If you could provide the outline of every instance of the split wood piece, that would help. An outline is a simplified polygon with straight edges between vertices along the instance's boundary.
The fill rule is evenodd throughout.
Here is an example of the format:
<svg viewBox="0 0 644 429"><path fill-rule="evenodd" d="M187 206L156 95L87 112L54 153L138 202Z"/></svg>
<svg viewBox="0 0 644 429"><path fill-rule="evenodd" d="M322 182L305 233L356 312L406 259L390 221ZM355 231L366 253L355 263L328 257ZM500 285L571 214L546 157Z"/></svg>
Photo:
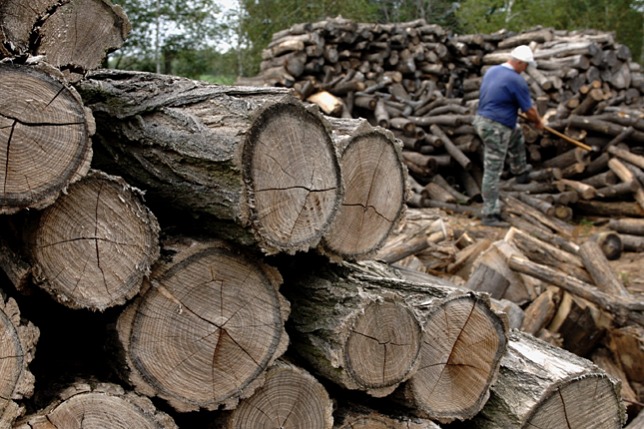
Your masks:
<svg viewBox="0 0 644 429"><path fill-rule="evenodd" d="M322 91L311 95L306 100L318 106L322 111L328 115L335 116L340 116L344 107L344 102L338 97L326 91Z"/></svg>
<svg viewBox="0 0 644 429"><path fill-rule="evenodd" d="M631 152L631 151L615 146L611 146L607 148L607 152L618 157L623 160L628 162L640 168L640 169L644 169L644 157Z"/></svg>
<svg viewBox="0 0 644 429"><path fill-rule="evenodd" d="M574 255L578 254L579 246L573 241L552 232L552 230L545 227L530 222L522 217L516 216L508 216L508 220L512 226L519 230L528 231L531 236Z"/></svg>
<svg viewBox="0 0 644 429"><path fill-rule="evenodd" d="M20 0L6 0L0 7L0 20L3 24L2 40L5 46L11 46L13 56L27 55L36 56L44 55L49 63L63 72L69 81L76 81L82 78L85 71L99 68L109 52L116 50L123 45L131 29L131 24L122 8L108 0L74 0L63 3L51 0L39 1L26 7Z"/></svg>
<svg viewBox="0 0 644 429"><path fill-rule="evenodd" d="M46 66L38 67L0 64L0 74L3 84L0 89L1 104L0 109L0 174L0 214L10 214L25 209L41 209L51 204L69 184L83 177L89 169L92 156L92 146L91 137L94 133L94 120L91 112L84 107L82 99L74 88L64 83L61 76L55 76Z"/></svg>
<svg viewBox="0 0 644 429"><path fill-rule="evenodd" d="M458 275L466 279L470 277L473 265L482 252L484 252L492 243L492 241L486 238L482 238L460 250L455 256L454 261L447 268L447 273Z"/></svg>
<svg viewBox="0 0 644 429"><path fill-rule="evenodd" d="M28 247L29 257L33 266L34 282L60 303L72 309L80 308L99 311L122 304L139 293L143 280L159 256L159 238L160 228L154 215L145 205L141 191L129 186L122 178L108 175L93 169L83 178L69 187L66 194L59 197L55 203L43 211L35 220Z"/></svg>
<svg viewBox="0 0 644 429"><path fill-rule="evenodd" d="M600 308L615 317L615 321L617 325L623 325L630 322L644 325L644 303L635 300L609 295L599 290L590 284L568 275L564 272L556 270L544 265L534 263L526 259L514 256L509 261L509 266L514 270L537 278L543 281L558 287L569 293L587 300L595 304Z"/></svg>
<svg viewBox="0 0 644 429"><path fill-rule="evenodd" d="M620 395L620 384L591 362L560 348L554 347L525 333L514 331L510 333L507 353L502 359L498 379L492 387L492 395L480 414L472 420L471 427L481 429L521 428L526 429L536 427L581 427L589 429L600 429L621 428L625 422L625 411Z"/></svg>
<svg viewBox="0 0 644 429"><path fill-rule="evenodd" d="M608 227L614 231L621 233L644 236L644 219L632 218L623 218L621 219L610 219L608 223Z"/></svg>
<svg viewBox="0 0 644 429"><path fill-rule="evenodd" d="M624 429L642 429L644 426L644 410L641 410L639 413Z"/></svg>
<svg viewBox="0 0 644 429"><path fill-rule="evenodd" d="M383 246L386 240L401 221L405 212L405 201L408 193L406 173L401 155L401 148L390 132L370 126L365 119L337 119L329 118L333 130L332 137L340 153L340 165L344 187L341 205L328 230L323 236L322 244L325 252L333 256L351 260L364 259L373 255Z"/></svg>
<svg viewBox="0 0 644 429"><path fill-rule="evenodd" d="M496 378L500 359L506 350L507 327L504 321L492 308L488 298L472 293L453 296L440 300L432 299L429 294L421 293L410 299L416 310L422 314L424 331L421 347L420 365L416 373L402 388L399 399L405 405L413 407L413 412L420 416L444 423L472 418L480 411L488 399L490 388Z"/></svg>
<svg viewBox="0 0 644 429"><path fill-rule="evenodd" d="M556 312L561 299L561 293L560 289L553 286L549 286L535 299L525 308L525 316L520 330L535 336L550 323Z"/></svg>
<svg viewBox="0 0 644 429"><path fill-rule="evenodd" d="M608 335L608 339L607 343L614 356L618 359L624 371L629 379L635 383L644 384L644 327L640 325L631 325L611 330Z"/></svg>
<svg viewBox="0 0 644 429"><path fill-rule="evenodd" d="M594 363L605 371L614 378L621 381L621 389L622 399L627 410L627 414L633 415L633 411L641 410L642 406L637 394L631 386L628 378L621 367L621 363L617 361L610 350L603 347L598 347L593 352L590 358Z"/></svg>
<svg viewBox="0 0 644 429"><path fill-rule="evenodd" d="M574 227L558 219L549 217L533 209L528 205L511 196L503 196L502 200L505 204L505 210L511 213L514 213L537 225L541 225L545 226L554 232L556 232L565 237L571 239L574 235Z"/></svg>
<svg viewBox="0 0 644 429"><path fill-rule="evenodd" d="M474 263L471 274L465 286L471 290L488 293L492 298L497 300L506 299L519 305L525 304L532 301L536 296L534 281L529 278L524 279L523 276L511 270L507 264L507 260L513 255L521 255L520 251L507 242L500 241L494 243L484 251L480 255Z"/></svg>
<svg viewBox="0 0 644 429"><path fill-rule="evenodd" d="M11 427L15 420L25 413L25 406L21 401L32 396L34 392L35 378L28 368L35 355L36 347L40 334L39 329L30 322L22 319L18 305L12 297L7 299L0 299L0 330L2 341L0 345L3 357L0 372L0 377L3 381L0 385L0 427Z"/></svg>
<svg viewBox="0 0 644 429"><path fill-rule="evenodd" d="M379 283L363 280L355 267L345 262L339 266L328 265L318 268L315 273L305 273L289 281L289 287L283 291L293 306L290 320L292 349L313 368L317 374L347 389L363 391L374 397L384 397L391 393L402 383L414 374L418 365L422 334L422 327L411 308L405 302L401 293L383 288Z"/></svg>
<svg viewBox="0 0 644 429"><path fill-rule="evenodd" d="M215 418L213 429L234 429L279 427L284 428L331 429L335 420L332 415L333 404L324 386L312 375L304 369L284 360L277 360L266 372L266 381L252 396L241 401L235 409L229 412L223 412L220 417Z"/></svg>
<svg viewBox="0 0 644 429"><path fill-rule="evenodd" d="M266 254L303 252L317 246L338 209L341 198L341 175L335 148L319 112L308 110L285 90L278 88L226 87L165 75L111 70L93 73L77 85L89 105L100 119L96 142L105 151L101 169L121 175L130 183L146 190L146 200L155 213L166 213L169 207L178 210L182 226L213 231L223 238L247 244L254 243Z"/></svg>
<svg viewBox="0 0 644 429"><path fill-rule="evenodd" d="M57 394L57 398L44 408L21 418L13 428L18 429L49 429L55 427L73 429L100 429L110 427L125 427L147 429L178 429L177 425L171 416L156 408L150 399L132 392L127 392L120 386L109 383L86 382L78 381Z"/></svg>
<svg viewBox="0 0 644 429"><path fill-rule="evenodd" d="M440 426L433 421L410 416L401 416L385 414L369 408L365 406L352 403L342 403L334 413L335 422L334 429L440 429Z"/></svg>
<svg viewBox="0 0 644 429"><path fill-rule="evenodd" d="M373 259L387 263L392 264L403 259L408 256L416 254L432 246L432 245L448 239L452 236L452 231L448 229L442 219L437 219L419 229L405 231L399 237L389 241L374 255Z"/></svg>
<svg viewBox="0 0 644 429"><path fill-rule="evenodd" d="M561 340L560 346L573 353L578 356L584 357L589 355L602 339L607 330L611 326L612 322L611 316L606 313L601 311L593 303L565 292L555 315L547 328L549 332L557 335Z"/></svg>
<svg viewBox="0 0 644 429"><path fill-rule="evenodd" d="M597 288L608 294L619 296L629 297L630 295L619 278L613 270L599 244L593 240L587 240L581 244L579 254L587 271L589 272Z"/></svg>
<svg viewBox="0 0 644 429"><path fill-rule="evenodd" d="M290 310L288 304L278 291L281 278L275 269L223 242L203 243L188 242L163 246L169 252L176 252L170 259L156 265L140 297L127 306L118 318L117 327L118 338L125 360L126 377L138 393L163 398L180 413L202 409L214 410L221 406L225 409L233 409L240 400L251 395L263 382L263 375L269 366L286 351L288 340L284 325Z"/></svg>

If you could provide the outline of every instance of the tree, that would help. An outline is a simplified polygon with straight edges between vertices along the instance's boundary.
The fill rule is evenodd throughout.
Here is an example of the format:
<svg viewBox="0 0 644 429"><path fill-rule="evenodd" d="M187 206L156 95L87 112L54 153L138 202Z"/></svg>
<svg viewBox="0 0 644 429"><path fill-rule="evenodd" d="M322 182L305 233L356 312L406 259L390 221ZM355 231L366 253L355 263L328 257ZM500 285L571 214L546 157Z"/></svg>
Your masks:
<svg viewBox="0 0 644 429"><path fill-rule="evenodd" d="M568 1L550 0L464 0L457 13L457 17L462 25L465 33L492 33L502 29L518 31L538 26L549 27L562 30L576 30L591 29L614 32L618 42L628 46L635 60L642 59L642 45L644 37L643 17L644 7L644 0L572 0Z"/></svg>
<svg viewBox="0 0 644 429"><path fill-rule="evenodd" d="M132 25L132 31L123 47L111 56L111 64L117 68L131 68L172 74L174 62L182 51L195 51L213 46L227 36L226 29L220 19L221 8L216 0L115 0L114 3L121 5L125 11Z"/></svg>

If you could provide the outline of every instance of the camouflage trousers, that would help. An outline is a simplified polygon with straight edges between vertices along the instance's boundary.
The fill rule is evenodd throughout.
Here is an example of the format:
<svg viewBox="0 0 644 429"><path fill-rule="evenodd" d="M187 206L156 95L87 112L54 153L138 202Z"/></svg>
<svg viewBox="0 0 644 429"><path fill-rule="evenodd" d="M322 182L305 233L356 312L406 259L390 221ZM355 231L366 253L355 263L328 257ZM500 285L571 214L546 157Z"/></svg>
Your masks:
<svg viewBox="0 0 644 429"><path fill-rule="evenodd" d="M501 208L499 200L500 180L507 157L510 170L515 176L527 171L527 166L524 137L521 128L517 125L513 130L495 121L476 115L473 124L484 145L484 171L481 189L483 201L482 216L500 214Z"/></svg>

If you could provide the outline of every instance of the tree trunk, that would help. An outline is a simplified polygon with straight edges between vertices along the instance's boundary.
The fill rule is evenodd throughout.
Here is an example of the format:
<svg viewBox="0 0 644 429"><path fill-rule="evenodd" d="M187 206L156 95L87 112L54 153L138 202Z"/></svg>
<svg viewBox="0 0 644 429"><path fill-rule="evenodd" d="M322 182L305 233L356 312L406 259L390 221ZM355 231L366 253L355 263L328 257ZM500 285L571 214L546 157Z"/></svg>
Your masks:
<svg viewBox="0 0 644 429"><path fill-rule="evenodd" d="M82 100L76 91L44 66L38 67L0 64L0 74L3 84L0 88L0 142L0 183L0 214L10 214L25 209L41 209L51 204L67 186L85 175L89 168L92 155L91 137L94 132L94 121L90 111L84 108Z"/></svg>
<svg viewBox="0 0 644 429"><path fill-rule="evenodd" d="M174 254L171 259L154 267L150 280L140 297L133 302L121 313L117 324L118 338L124 354L128 380L139 393L164 398L176 411L185 412L201 409L234 408L240 399L250 396L263 382L263 375L272 362L284 353L288 342L284 326L290 307L276 289L282 280L275 270L223 243L184 243L177 246L165 246L166 251Z"/></svg>
<svg viewBox="0 0 644 429"><path fill-rule="evenodd" d="M401 149L391 133L371 127L365 120L341 119L330 119L333 129L332 137L339 150L344 191L341 205L329 229L323 236L323 247L328 253L350 260L364 259L374 254L383 246L385 241L401 221L404 215L405 202L408 191L405 170L401 154Z"/></svg>
<svg viewBox="0 0 644 429"><path fill-rule="evenodd" d="M155 217L143 203L141 192L127 185L121 178L110 176L94 170L81 180L70 186L66 194L61 196L34 221L35 226L30 238L28 249L36 283L60 303L68 307L103 311L107 308L122 304L140 292L142 282L159 255L159 226Z"/></svg>
<svg viewBox="0 0 644 429"><path fill-rule="evenodd" d="M105 171L114 170L129 182L146 190L150 206L160 213L167 213L171 207L181 210L179 223L198 222L200 229L209 228L222 237L248 244L254 242L266 253L306 251L317 245L337 211L341 196L340 170L333 143L319 115L309 110L278 88L222 87L176 77L134 72L104 71L94 73L78 85L80 92L100 120L97 140L107 154L103 159Z"/></svg>
<svg viewBox="0 0 644 429"><path fill-rule="evenodd" d="M268 428L270 427L285 428L332 429L333 425L333 404L325 388L318 380L305 370L285 360L277 360L266 372L266 381L252 396L241 401L239 405L232 411L223 413L222 417L215 417L214 428L222 429Z"/></svg>
<svg viewBox="0 0 644 429"><path fill-rule="evenodd" d="M109 383L83 382L79 381L59 393L58 398L53 401L45 408L21 418L13 428L18 429L50 429L54 427L72 429L100 429L108 427L149 428L162 429L179 429L170 415L155 408L150 399L131 392L126 392L122 387Z"/></svg>
<svg viewBox="0 0 644 429"><path fill-rule="evenodd" d="M510 334L507 354L501 359L501 367L498 379L492 388L492 396L481 412L471 423L471 428L484 429L550 427L554 428L573 427L592 429L621 428L625 422L625 413L620 397L620 387L619 383L589 361L559 348L555 348L527 334L516 331Z"/></svg>

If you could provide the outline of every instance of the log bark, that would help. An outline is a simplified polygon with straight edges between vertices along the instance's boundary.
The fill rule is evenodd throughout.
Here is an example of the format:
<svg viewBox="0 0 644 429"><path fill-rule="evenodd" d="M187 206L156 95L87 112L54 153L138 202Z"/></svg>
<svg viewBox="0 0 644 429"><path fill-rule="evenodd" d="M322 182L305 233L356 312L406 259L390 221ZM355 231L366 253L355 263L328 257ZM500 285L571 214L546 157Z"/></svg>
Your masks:
<svg viewBox="0 0 644 429"><path fill-rule="evenodd" d="M103 71L90 74L78 87L87 103L99 118L98 143L105 152L102 170L121 175L130 183L147 191L150 208L159 207L158 213L167 213L169 205L179 210L179 221L186 224L186 212L193 222L196 217L200 230L211 229L221 237L247 244L254 242L266 254L307 250L318 245L338 209L341 196L341 176L335 148L321 118L278 88L223 87L176 77L134 72Z"/></svg>
<svg viewBox="0 0 644 429"><path fill-rule="evenodd" d="M21 318L21 313L17 303L13 298L0 298L0 330L2 334L3 363L0 372L0 376L3 381L0 385L0 427L11 427L18 417L25 413L25 406L23 400L32 396L34 392L35 378L30 371L29 366L35 355L36 347L40 334L39 329L32 323Z"/></svg>
<svg viewBox="0 0 644 429"><path fill-rule="evenodd" d="M70 186L66 194L60 197L38 217L30 222L34 224L28 244L29 259L32 263L35 283L61 304L74 309L82 308L97 311L123 304L140 292L143 279L159 256L159 227L156 218L143 202L143 197L140 191L129 186L121 178L107 175L94 169L87 176Z"/></svg>
<svg viewBox="0 0 644 429"><path fill-rule="evenodd" d="M337 267L328 266L319 268L315 274L309 273L299 276L295 273L284 292L293 306L290 322L294 330L292 341L295 353L306 361L321 376L347 389L363 391L374 397L385 397L414 374L419 363L422 329L419 321L400 293L385 289L376 282L367 282L359 276L356 266L345 263Z"/></svg>
<svg viewBox="0 0 644 429"><path fill-rule="evenodd" d="M91 138L95 128L93 115L84 107L80 95L48 66L20 66L0 63L0 74L3 84L0 90L0 142L0 180L3 184L0 193L0 214L11 214L27 208L41 209L53 203L66 187L84 176L89 169L92 156Z"/></svg>
<svg viewBox="0 0 644 429"><path fill-rule="evenodd" d="M288 304L277 289L282 280L275 269L232 246L220 242L206 243L181 242L164 247L173 257L156 265L140 296L123 310L116 325L118 344L123 351L125 376L138 393L165 399L178 412L195 411L199 409L214 410L221 406L225 409L235 408L240 400L251 395L263 382L263 376L270 365L285 352L288 340L284 327L290 309Z"/></svg>
<svg viewBox="0 0 644 429"><path fill-rule="evenodd" d="M510 334L507 353L501 361L501 367L498 380L492 387L492 396L481 412L471 423L471 427L479 429L550 427L580 427L596 429L621 428L625 422L625 412L620 396L620 387L619 383L589 361L559 348L553 347L548 344L520 331L514 331Z"/></svg>
<svg viewBox="0 0 644 429"><path fill-rule="evenodd" d="M339 209L328 230L323 236L322 244L325 251L332 256L350 260L365 259L375 254L383 245L391 233L400 223L404 215L405 202L409 191L407 187L406 174L401 154L401 147L394 139L391 133L372 127L364 120L343 119L330 119L333 129L332 136L340 154L340 165L344 187L344 191Z"/></svg>
<svg viewBox="0 0 644 429"><path fill-rule="evenodd" d="M221 417L215 417L213 429L234 429L272 427L289 428L332 429L334 420L332 415L333 403L324 386L312 375L307 371L285 360L277 360L266 372L266 382L250 397L245 399L232 411L223 413Z"/></svg>
<svg viewBox="0 0 644 429"><path fill-rule="evenodd" d="M588 240L580 245L580 250L579 254L583 262L586 269L590 274L596 286L601 290L609 294L617 296L624 296L628 297L630 295L609 264L608 260L597 242L593 240Z"/></svg>
<svg viewBox="0 0 644 429"><path fill-rule="evenodd" d="M97 429L109 427L155 428L162 429L178 429L177 425L171 416L164 412L157 409L150 399L132 392L127 392L120 386L110 383L85 382L79 381L59 392L56 398L45 408L21 418L13 428L18 429L48 429L56 427L63 427L71 429Z"/></svg>
<svg viewBox="0 0 644 429"><path fill-rule="evenodd" d="M361 405L349 403L341 406L334 412L335 422L334 429L440 429L440 426L431 420L423 419L400 415L396 415L395 411L385 414Z"/></svg>

